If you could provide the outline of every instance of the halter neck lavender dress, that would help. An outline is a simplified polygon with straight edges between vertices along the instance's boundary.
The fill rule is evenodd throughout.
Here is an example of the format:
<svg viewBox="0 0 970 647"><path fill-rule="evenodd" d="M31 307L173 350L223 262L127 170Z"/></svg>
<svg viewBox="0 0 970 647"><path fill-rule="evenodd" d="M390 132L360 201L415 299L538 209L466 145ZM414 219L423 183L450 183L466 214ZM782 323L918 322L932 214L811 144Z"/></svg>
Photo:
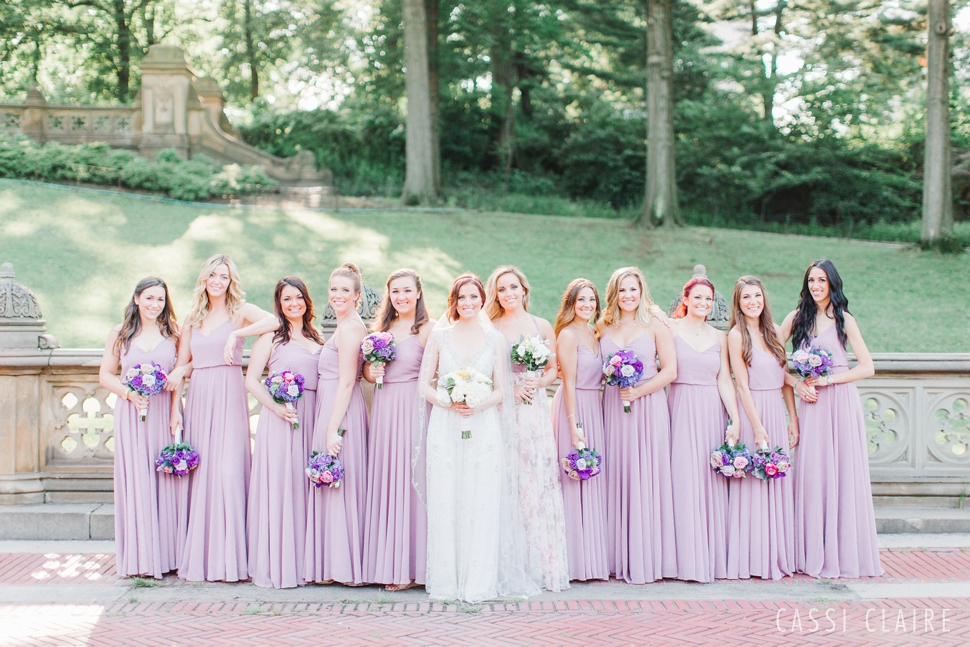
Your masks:
<svg viewBox="0 0 970 647"><path fill-rule="evenodd" d="M248 579L246 524L247 495L250 480L251 450L248 402L241 365L244 338L237 339L232 365L227 366L223 358L223 350L233 325L227 320L206 336L198 329L192 329L190 344L193 368L186 399L184 422L185 440L191 443L200 456L200 464L190 475L188 532L179 567L179 577L191 581L222 581L233 582Z"/></svg>
<svg viewBox="0 0 970 647"><path fill-rule="evenodd" d="M255 442L248 506L248 547L249 571L255 585L264 587L289 588L303 585L306 529L306 505L310 482L304 471L307 462L316 406L317 366L320 349L312 352L300 344L289 342L275 346L269 361L269 374L288 371L302 375L305 379L303 396L295 405L300 427L294 430L291 424L265 408L260 413Z"/></svg>
<svg viewBox="0 0 970 647"><path fill-rule="evenodd" d="M677 579L707 582L726 577L728 481L710 467L710 453L724 442L727 417L717 386L717 380L721 365L722 346L719 340L703 351L698 352L680 336L676 334L677 377L669 388L668 401L671 423L671 474L677 481L677 487L673 488L674 531L677 548Z"/></svg>
<svg viewBox="0 0 970 647"><path fill-rule="evenodd" d="M405 585L412 581L424 585L426 577L427 549L427 512L412 483L412 438L417 418L416 406L427 406L418 394L418 381L424 349L417 334L397 342L396 359L385 365L384 388L374 390L368 436L368 482L364 535L363 569L365 581L382 584Z"/></svg>
<svg viewBox="0 0 970 647"><path fill-rule="evenodd" d="M883 573L879 557L868 463L868 443L863 412L857 387L853 382L818 387L818 400L814 403L799 402L800 440L794 470L795 505L795 559L797 570L814 578L878 576ZM834 362L833 374L848 371L846 352L833 325L812 340L812 345L820 346L832 354Z"/></svg>
<svg viewBox="0 0 970 647"><path fill-rule="evenodd" d="M611 572L619 579L629 583L642 584L677 575L676 545L673 527L672 483L670 471L671 450L669 413L665 396L662 390L632 401L630 413L624 413L618 387L605 386L604 409L606 441L605 461L608 493L608 524L610 535L609 563ZM641 383L656 375L656 345L649 333L643 333L626 346L625 350L632 350L645 366ZM622 349L607 334L600 340L604 358Z"/></svg>
<svg viewBox="0 0 970 647"><path fill-rule="evenodd" d="M607 523L607 473L610 468L609 457L605 455L604 417L602 396L600 392L603 377L601 354L595 354L581 342L578 348L575 397L577 421L581 423L588 447L597 450L604 457L600 474L586 481L573 481L560 468L559 475L563 494L569 576L570 580L608 580L610 573L607 559L610 533ZM561 385L555 395L552 406L553 421L560 459L572 450L571 427L566 410L564 391Z"/></svg>
<svg viewBox="0 0 970 647"><path fill-rule="evenodd" d="M792 474L785 477L763 482L752 475L730 482L729 490L728 579L747 579L751 577L766 579L779 579L794 572L794 508ZM784 384L785 368L781 366L775 356L753 345L748 375L749 388L760 420L768 435L770 448L783 447L790 455L785 408L781 389ZM753 427L739 399L740 439L752 452L757 450L754 440ZM794 460L792 471L796 474L800 468L798 460Z"/></svg>
<svg viewBox="0 0 970 647"><path fill-rule="evenodd" d="M307 506L307 520L305 554L305 580L309 582L323 582L334 581L346 584L364 584L362 564L364 511L366 503L367 465L367 442L368 428L365 404L359 382L355 382L347 411L340 426L346 430L339 456L346 471L340 488L310 488ZM318 366L317 410L311 450L326 452L326 431L339 386L339 353L331 338L321 351Z"/></svg>
<svg viewBox="0 0 970 647"><path fill-rule="evenodd" d="M157 578L178 567L178 558L184 542L187 520L188 479L156 472L155 460L163 448L173 442L170 428L171 392L164 391L149 399L146 421L141 423L138 409L129 401L119 398L115 406L114 494L116 559L117 573L123 577L142 575ZM135 365L154 362L168 374L173 369L176 359L176 348L172 339L164 339L149 353L132 343L121 357L122 377Z"/></svg>

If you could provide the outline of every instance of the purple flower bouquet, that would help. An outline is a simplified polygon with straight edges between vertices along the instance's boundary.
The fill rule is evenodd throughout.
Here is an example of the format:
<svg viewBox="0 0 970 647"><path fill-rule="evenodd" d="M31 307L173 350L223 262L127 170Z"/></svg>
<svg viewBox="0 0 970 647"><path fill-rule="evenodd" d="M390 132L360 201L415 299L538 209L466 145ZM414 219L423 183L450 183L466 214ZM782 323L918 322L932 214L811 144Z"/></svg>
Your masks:
<svg viewBox="0 0 970 647"><path fill-rule="evenodd" d="M817 346L813 346L807 349L803 348L793 352L792 359L795 370L804 378L817 378L829 375L830 371L833 366L833 359L831 353Z"/></svg>
<svg viewBox="0 0 970 647"><path fill-rule="evenodd" d="M365 361L375 364L385 364L396 359L396 346L393 335L388 332L376 332L368 335L362 340L361 349L361 355ZM383 376L377 378L376 383L376 389L383 389Z"/></svg>
<svg viewBox="0 0 970 647"><path fill-rule="evenodd" d="M773 450L758 450L752 459L752 474L757 477L766 482L775 479L785 477L792 465L790 458L782 447L777 447Z"/></svg>
<svg viewBox="0 0 970 647"><path fill-rule="evenodd" d="M170 445L166 446L156 460L156 470L168 474L173 474L179 477L186 475L190 471L198 466L200 461L200 456L188 442L177 442Z"/></svg>
<svg viewBox="0 0 970 647"><path fill-rule="evenodd" d="M310 457L305 471L307 476L317 489L326 486L332 488L339 488L341 484L344 474L344 469L341 460L337 457L333 457L329 453L313 451Z"/></svg>
<svg viewBox="0 0 970 647"><path fill-rule="evenodd" d="M710 459L711 468L727 478L743 479L752 468L752 458L750 452L742 442L732 446L726 443L713 450Z"/></svg>
<svg viewBox="0 0 970 647"><path fill-rule="evenodd" d="M150 397L159 394L164 388L167 381L167 376L161 366L153 362L135 365L129 369L125 376L125 385L132 391L146 397ZM147 421L147 409L139 409L139 416L141 421Z"/></svg>
<svg viewBox="0 0 970 647"><path fill-rule="evenodd" d="M265 381L265 385L269 393L275 402L285 405L287 409L293 411L295 403L303 397L305 378L301 374L286 371L270 375ZM299 422L291 424L294 430L299 429Z"/></svg>
<svg viewBox="0 0 970 647"><path fill-rule="evenodd" d="M583 448L571 450L566 456L561 459L561 464L565 472L570 479L578 481L585 481L601 473L602 456L595 450L590 448L582 447Z"/></svg>
<svg viewBox="0 0 970 647"><path fill-rule="evenodd" d="M632 351L620 350L606 358L603 367L603 373L606 378L606 385L622 388L634 387L641 379L644 368L643 364ZM623 401L623 409L625 413L631 413L630 402Z"/></svg>

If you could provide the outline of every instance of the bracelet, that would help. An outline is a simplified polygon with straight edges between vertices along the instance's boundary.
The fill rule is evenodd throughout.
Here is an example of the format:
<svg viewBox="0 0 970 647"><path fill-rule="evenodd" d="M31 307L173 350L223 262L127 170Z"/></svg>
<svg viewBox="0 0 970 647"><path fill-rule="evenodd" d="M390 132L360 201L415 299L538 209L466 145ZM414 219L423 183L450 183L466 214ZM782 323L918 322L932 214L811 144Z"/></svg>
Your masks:
<svg viewBox="0 0 970 647"><path fill-rule="evenodd" d="M130 392L130 390L125 392L124 391L124 396L123 396L126 401L130 400L129 396Z"/></svg>

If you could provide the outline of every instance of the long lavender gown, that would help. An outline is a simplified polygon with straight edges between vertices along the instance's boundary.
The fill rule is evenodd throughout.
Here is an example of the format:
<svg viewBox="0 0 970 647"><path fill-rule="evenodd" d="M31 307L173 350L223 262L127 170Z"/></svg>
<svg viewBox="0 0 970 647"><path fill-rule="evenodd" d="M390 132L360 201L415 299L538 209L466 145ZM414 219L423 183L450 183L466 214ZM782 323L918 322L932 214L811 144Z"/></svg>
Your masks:
<svg viewBox="0 0 970 647"><path fill-rule="evenodd" d="M607 480L606 473L609 469L609 456L604 455L601 474L586 481L573 481L560 469L559 474L563 494L569 576L573 580L608 580L610 572L607 559L609 542L607 519ZM582 424L588 447L605 453L605 440L603 402L600 390L603 375L601 358L580 342L578 350L575 397L577 422ZM571 427L566 410L563 387L559 386L552 405L554 427L558 443L558 456L562 457L572 450Z"/></svg>
<svg viewBox="0 0 970 647"><path fill-rule="evenodd" d="M800 439L794 471L795 505L795 561L797 570L814 577L845 577L878 576L883 573L878 550L868 463L868 444L863 413L857 387L854 382L818 387L818 400L814 403L799 402ZM832 326L811 341L832 354L834 362L833 374L848 371L846 352L837 337L836 326Z"/></svg>
<svg viewBox="0 0 970 647"><path fill-rule="evenodd" d="M308 497L305 557L305 580L311 582L335 581L346 584L364 584L362 565L364 512L366 503L367 463L366 453L368 429L364 399L358 382L354 385L347 411L340 426L346 430L339 456L346 471L340 488L311 488ZM325 345L320 354L318 370L317 410L311 449L326 453L326 431L339 386L339 354L333 341Z"/></svg>
<svg viewBox="0 0 970 647"><path fill-rule="evenodd" d="M165 573L176 569L185 536L187 520L188 479L156 472L155 460L162 449L173 441L170 429L171 392L165 391L149 399L146 422L140 422L138 409L129 401L119 398L114 409L114 439L115 443L114 480L116 567L118 574L123 577L141 575L159 578ZM164 339L149 353L132 343L121 357L122 377L135 365L155 362L168 374L174 368L177 348L172 340Z"/></svg>
<svg viewBox="0 0 970 647"><path fill-rule="evenodd" d="M675 338L677 357L677 377L670 386L668 396L671 424L671 474L678 484L673 490L674 533L677 547L677 579L707 582L726 577L728 481L711 468L709 461L712 450L723 443L727 416L716 385L721 363L722 344L718 341L700 353L677 334Z"/></svg>
<svg viewBox="0 0 970 647"><path fill-rule="evenodd" d="M396 360L385 365L384 388L374 390L368 436L368 483L365 521L363 567L365 581L383 584L405 585L412 581L424 585L426 577L427 549L427 512L412 484L412 436L419 404L418 381L424 349L418 336L414 335L397 343Z"/></svg>
<svg viewBox="0 0 970 647"><path fill-rule="evenodd" d="M290 342L275 346L269 361L269 372L273 374L288 371L302 375L305 379L303 396L295 405L300 429L292 430L292 425L265 408L260 413L255 442L248 508L248 549L249 571L255 585L278 588L290 588L303 585L306 529L306 505L310 482L304 471L313 430L316 400L318 351L312 352L298 343Z"/></svg>
<svg viewBox="0 0 970 647"><path fill-rule="evenodd" d="M605 420L608 502L608 521L610 543L608 555L610 570L617 578L629 583L642 584L677 575L676 547L673 527L672 484L670 469L670 426L667 402L662 390L633 400L630 413L624 413L618 387L606 386L604 396L604 416ZM643 333L624 348L632 350L645 366L641 383L656 375L656 344L648 333ZM622 349L607 335L600 341L604 358Z"/></svg>
<svg viewBox="0 0 970 647"><path fill-rule="evenodd" d="M224 363L223 350L233 325L228 320L206 335L196 328L191 333L191 350L193 370L187 393L184 418L185 438L200 455L200 464L190 475L188 528L184 551L179 564L179 577L191 581L222 581L233 582L248 579L246 531L246 512L251 463L251 448L247 393L241 367L244 338L238 338L231 367Z"/></svg>
<svg viewBox="0 0 970 647"><path fill-rule="evenodd" d="M794 505L792 475L764 482L750 475L742 479L732 480L729 488L728 579L746 579L753 577L768 579L779 579L794 572ZM768 435L770 448L781 447L788 451L789 446L785 409L781 389L784 384L785 370L772 355L753 345L751 364L748 368L748 383L759 418ZM739 399L740 439L753 453L756 449L752 425ZM792 469L796 475L801 468L796 460Z"/></svg>

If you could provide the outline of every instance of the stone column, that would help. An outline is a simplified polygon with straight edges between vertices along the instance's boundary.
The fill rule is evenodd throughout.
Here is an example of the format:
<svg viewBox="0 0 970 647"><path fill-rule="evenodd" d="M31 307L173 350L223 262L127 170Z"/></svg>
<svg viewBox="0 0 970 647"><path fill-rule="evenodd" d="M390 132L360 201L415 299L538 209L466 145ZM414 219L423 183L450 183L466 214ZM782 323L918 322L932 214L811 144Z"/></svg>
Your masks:
<svg viewBox="0 0 970 647"><path fill-rule="evenodd" d="M192 86L194 77L189 68L184 52L178 47L166 45L152 45L140 65L142 77L141 99L142 109L142 129L139 153L150 158L161 149L174 148L184 158L188 158L190 149L188 109L190 102L196 107L202 107Z"/></svg>

